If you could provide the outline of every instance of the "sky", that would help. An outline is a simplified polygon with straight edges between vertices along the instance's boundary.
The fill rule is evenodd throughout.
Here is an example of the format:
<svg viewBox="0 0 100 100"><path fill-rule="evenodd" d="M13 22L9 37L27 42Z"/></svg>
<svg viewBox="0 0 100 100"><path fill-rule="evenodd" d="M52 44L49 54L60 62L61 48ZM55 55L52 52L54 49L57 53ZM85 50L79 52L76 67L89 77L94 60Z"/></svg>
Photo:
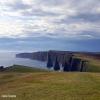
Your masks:
<svg viewBox="0 0 100 100"><path fill-rule="evenodd" d="M78 51L85 51L100 52L100 4L100 0L0 0L0 51L30 51L57 50Z"/></svg>

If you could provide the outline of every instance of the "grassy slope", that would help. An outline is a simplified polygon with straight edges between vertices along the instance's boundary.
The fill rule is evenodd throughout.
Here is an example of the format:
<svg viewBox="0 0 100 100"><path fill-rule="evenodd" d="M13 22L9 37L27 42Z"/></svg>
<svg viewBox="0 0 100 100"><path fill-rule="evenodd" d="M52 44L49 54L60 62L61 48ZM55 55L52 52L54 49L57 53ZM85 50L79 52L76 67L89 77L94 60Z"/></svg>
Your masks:
<svg viewBox="0 0 100 100"><path fill-rule="evenodd" d="M5 71L6 72L20 72L24 73L29 72L27 73L32 72L44 72L48 70L46 70L37 68L33 67L35 68L31 67L24 66L18 65L12 65L14 66L7 67Z"/></svg>
<svg viewBox="0 0 100 100"><path fill-rule="evenodd" d="M100 100L100 73L82 73L76 72L70 73L58 72L48 72L45 70L34 68L22 66L15 65L13 66L7 69L7 70L3 72L0 72L0 96L0 100ZM87 71L94 72L100 72L100 61L96 59L84 56L85 55L76 55L76 56L89 61L89 63ZM18 97L10 99L12 98L9 98L5 99L1 97L2 94L14 94Z"/></svg>
<svg viewBox="0 0 100 100"><path fill-rule="evenodd" d="M71 72L67 73L61 72L48 72L45 70L43 70L35 68L28 67L16 65L10 67L5 71L0 73L0 100L5 100L5 99L1 97L1 95L6 94L14 94L18 97L14 98L7 98L6 100L100 100L100 73L89 73ZM92 63L94 63L93 61Z"/></svg>
<svg viewBox="0 0 100 100"><path fill-rule="evenodd" d="M70 73L66 73L60 72L62 73L56 72L49 72L25 73L11 73L5 72L7 73L0 73L0 95L5 94L14 94L18 97L12 99L8 98L5 100L100 100L100 73L75 73L77 72ZM0 100L4 100L4 99L0 97Z"/></svg>

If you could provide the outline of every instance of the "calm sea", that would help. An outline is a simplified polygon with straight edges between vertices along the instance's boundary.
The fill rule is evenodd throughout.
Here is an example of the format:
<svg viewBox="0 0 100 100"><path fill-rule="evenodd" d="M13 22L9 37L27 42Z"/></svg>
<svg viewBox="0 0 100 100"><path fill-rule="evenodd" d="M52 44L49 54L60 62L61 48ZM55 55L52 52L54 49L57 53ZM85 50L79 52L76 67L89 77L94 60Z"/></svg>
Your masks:
<svg viewBox="0 0 100 100"><path fill-rule="evenodd" d="M17 52L0 52L0 66L2 66L6 67L14 65L14 64L27 66L32 67L41 68L46 69L46 62L42 62L34 60L23 58L16 58L16 56Z"/></svg>

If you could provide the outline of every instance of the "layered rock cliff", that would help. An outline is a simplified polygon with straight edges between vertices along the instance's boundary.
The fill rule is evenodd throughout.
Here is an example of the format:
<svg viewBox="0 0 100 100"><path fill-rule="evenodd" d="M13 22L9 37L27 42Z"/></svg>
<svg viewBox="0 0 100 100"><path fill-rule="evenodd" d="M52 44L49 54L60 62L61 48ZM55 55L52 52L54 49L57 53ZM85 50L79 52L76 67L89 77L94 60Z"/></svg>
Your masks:
<svg viewBox="0 0 100 100"><path fill-rule="evenodd" d="M16 54L16 57L23 58L27 58L35 60L43 61L47 61L47 57L48 53L51 55L52 55L52 59L55 59L55 56L59 56L58 57L60 61L63 59L63 55L68 55L72 54L72 52L66 51L53 51L49 50L51 51L43 51L31 53L24 53Z"/></svg>
<svg viewBox="0 0 100 100"><path fill-rule="evenodd" d="M93 58L100 59L100 53L91 53L91 52L71 52L71 51L53 51L53 50L50 50L50 51L40 51L40 52L33 52L33 53L20 53L20 54L16 54L16 57L19 57L19 58L29 58L29 59L33 59L33 60L39 60L39 61L47 61L47 55L48 55L48 53L51 55L52 55L52 58L54 60L56 55L58 57L59 61L62 61L64 59L69 56L68 55L80 55L80 54L86 56L86 57L93 57ZM63 58L63 55L66 55L64 56L65 58ZM65 57L66 56L66 57Z"/></svg>

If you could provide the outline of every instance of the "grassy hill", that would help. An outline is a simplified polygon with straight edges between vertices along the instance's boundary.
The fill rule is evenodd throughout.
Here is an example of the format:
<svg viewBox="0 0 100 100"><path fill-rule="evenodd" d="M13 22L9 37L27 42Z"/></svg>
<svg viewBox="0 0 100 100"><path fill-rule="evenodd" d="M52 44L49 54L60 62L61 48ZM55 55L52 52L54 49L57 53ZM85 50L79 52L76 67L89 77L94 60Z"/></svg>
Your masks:
<svg viewBox="0 0 100 100"><path fill-rule="evenodd" d="M30 67L19 65L12 65L14 66L7 67L4 72L20 72L24 73L29 72L27 73L34 72L44 72L48 70L36 68L34 67Z"/></svg>
<svg viewBox="0 0 100 100"><path fill-rule="evenodd" d="M14 69L12 68L10 68L9 72L1 72L0 75L0 100L100 100L100 73L89 73L71 72L67 73L61 72L48 72L44 71L36 70L32 72L24 70L24 66L22 69L21 67L21 71L19 70L20 68L16 66L16 68ZM16 98L2 98L2 94L3 96L4 94L7 95L16 95ZM17 69L17 71L15 70L16 69ZM11 73L10 71L11 69Z"/></svg>

